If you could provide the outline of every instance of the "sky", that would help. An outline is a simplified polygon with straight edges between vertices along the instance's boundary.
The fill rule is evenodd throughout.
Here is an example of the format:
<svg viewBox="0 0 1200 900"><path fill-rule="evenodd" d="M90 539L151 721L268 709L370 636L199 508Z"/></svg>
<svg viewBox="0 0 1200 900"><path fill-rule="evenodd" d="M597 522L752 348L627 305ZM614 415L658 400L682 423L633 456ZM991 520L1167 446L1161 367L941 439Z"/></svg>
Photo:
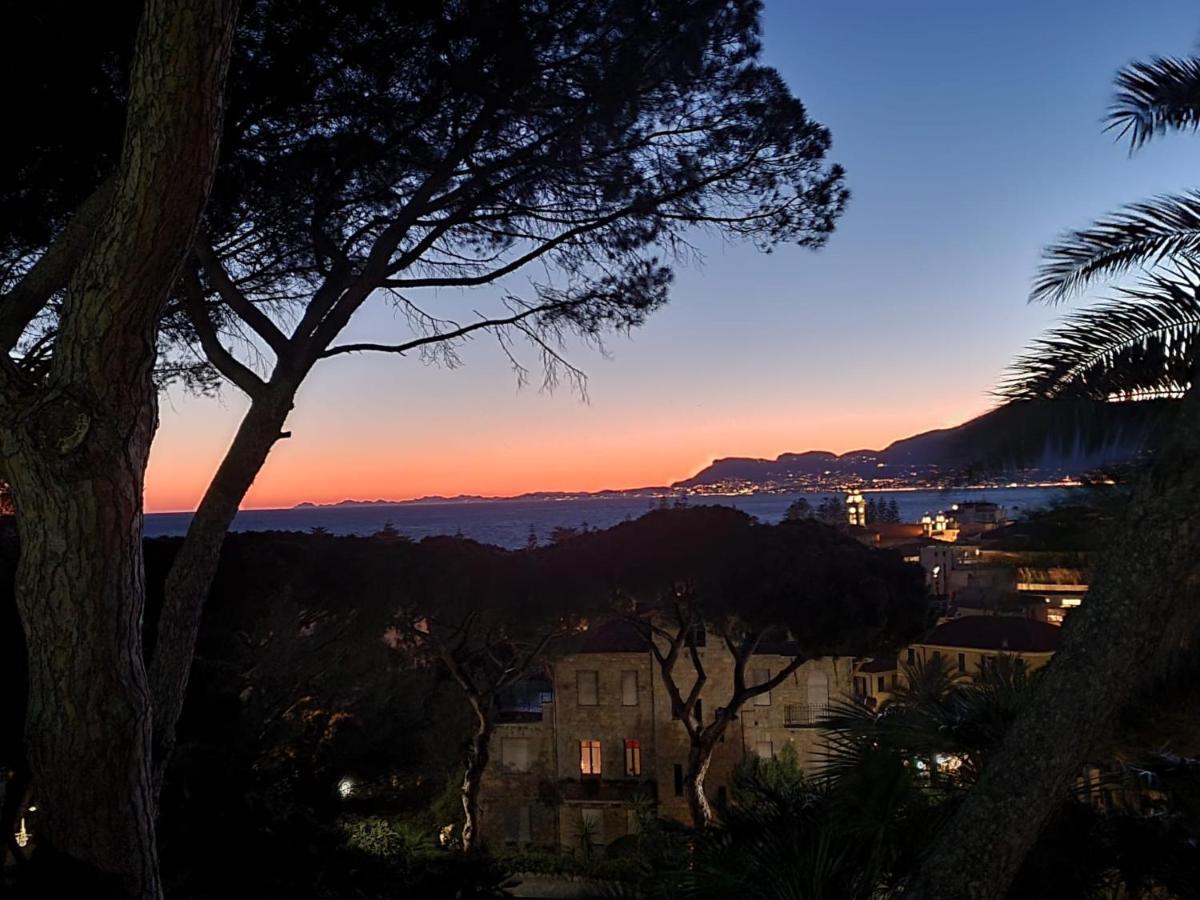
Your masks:
<svg viewBox="0 0 1200 900"><path fill-rule="evenodd" d="M588 375L586 399L566 386L543 392L532 355L533 381L523 388L494 340L484 337L463 347L454 369L391 356L340 356L319 365L301 390L288 424L292 438L278 442L243 507L281 508L300 502L470 494L501 496L540 490L582 491L671 483L724 456L774 457L785 451L875 449L907 435L960 423L994 406L992 391L1009 360L1065 310L1030 306L1025 301L1041 247L1066 228L1079 227L1122 203L1195 186L1196 139L1178 136L1154 142L1134 156L1101 129L1115 70L1132 59L1193 52L1200 32L1200 8L1180 0L1048 0L999 3L861 0L816 3L767 0L763 24L764 56L833 135L831 158L845 165L852 201L827 247L815 252L786 246L766 255L746 246L698 237L703 259L678 270L670 304L629 336L612 336L602 349L570 346L568 357ZM247 404L234 388L213 399L172 392L164 399L145 487L149 512L193 509L226 450ZM346 338L383 338L401 328L383 301L372 301L351 324ZM456 294L437 298L461 314L474 298Z"/></svg>

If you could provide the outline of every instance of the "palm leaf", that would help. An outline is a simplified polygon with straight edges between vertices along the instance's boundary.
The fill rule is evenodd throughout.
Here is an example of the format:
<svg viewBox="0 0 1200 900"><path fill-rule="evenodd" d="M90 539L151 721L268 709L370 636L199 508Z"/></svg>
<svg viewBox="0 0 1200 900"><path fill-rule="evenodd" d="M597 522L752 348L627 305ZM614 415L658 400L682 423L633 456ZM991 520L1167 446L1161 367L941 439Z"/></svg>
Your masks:
<svg viewBox="0 0 1200 900"><path fill-rule="evenodd" d="M1119 138L1129 137L1132 152L1154 137L1171 130L1200 130L1200 58L1170 58L1154 57L1147 61L1133 63L1121 71L1116 78L1117 93L1107 119L1109 130L1117 130Z"/></svg>
<svg viewBox="0 0 1200 900"><path fill-rule="evenodd" d="M1116 277L1136 267L1149 268L1168 261L1184 262L1200 252L1200 190L1177 195L1165 195L1129 206L1098 221L1087 229L1067 233L1043 251L1043 262L1035 277L1030 299L1034 301L1059 302L1100 279Z"/></svg>
<svg viewBox="0 0 1200 900"><path fill-rule="evenodd" d="M1137 287L1121 291L1118 297L1076 313L1033 343L1028 352L1014 361L999 393L1013 399L1080 397L1096 399L1178 396L1190 385L1200 331L1200 271L1189 265L1149 275Z"/></svg>

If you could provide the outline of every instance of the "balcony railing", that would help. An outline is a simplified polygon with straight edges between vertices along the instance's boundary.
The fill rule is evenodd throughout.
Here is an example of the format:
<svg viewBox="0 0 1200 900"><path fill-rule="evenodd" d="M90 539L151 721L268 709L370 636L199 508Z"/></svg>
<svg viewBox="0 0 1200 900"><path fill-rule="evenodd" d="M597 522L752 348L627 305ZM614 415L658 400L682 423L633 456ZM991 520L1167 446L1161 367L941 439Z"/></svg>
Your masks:
<svg viewBox="0 0 1200 900"><path fill-rule="evenodd" d="M830 709L829 705L795 704L787 704L785 708L785 727L816 727L820 721L829 715Z"/></svg>

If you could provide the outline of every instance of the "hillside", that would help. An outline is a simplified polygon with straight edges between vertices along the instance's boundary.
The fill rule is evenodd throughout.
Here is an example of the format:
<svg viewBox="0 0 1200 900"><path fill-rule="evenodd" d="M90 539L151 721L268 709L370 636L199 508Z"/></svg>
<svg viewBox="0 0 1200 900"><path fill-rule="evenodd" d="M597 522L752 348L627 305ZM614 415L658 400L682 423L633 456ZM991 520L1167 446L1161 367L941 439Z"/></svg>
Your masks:
<svg viewBox="0 0 1200 900"><path fill-rule="evenodd" d="M924 483L930 481L1018 476L1050 479L1080 475L1096 468L1129 462L1155 449L1176 406L1172 400L1113 403L1082 401L1030 401L1008 404L954 428L935 430L898 440L880 450L860 450L839 454L821 451L782 454L774 460L737 457L718 459L694 476L673 486L681 489L737 485L763 487L807 487L839 478L860 478L872 481Z"/></svg>

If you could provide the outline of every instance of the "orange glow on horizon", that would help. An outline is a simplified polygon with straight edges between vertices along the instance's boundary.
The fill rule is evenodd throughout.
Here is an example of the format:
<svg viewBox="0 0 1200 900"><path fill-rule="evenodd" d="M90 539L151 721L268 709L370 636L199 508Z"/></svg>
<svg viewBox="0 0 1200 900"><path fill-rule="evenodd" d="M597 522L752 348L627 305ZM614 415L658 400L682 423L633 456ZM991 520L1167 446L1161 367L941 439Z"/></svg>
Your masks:
<svg viewBox="0 0 1200 900"><path fill-rule="evenodd" d="M729 417L716 421L661 420L623 423L622 429L561 428L549 422L542 428L513 426L478 435L452 434L437 442L434 435L415 436L408 444L391 434L332 435L328 430L298 429L296 437L278 443L242 505L246 509L287 508L306 501L325 504L347 500L406 500L433 495L504 497L533 492L588 492L665 485L693 476L715 458L737 456L773 458L782 453L821 449L840 453L860 449L880 449L896 439L943 426L945 411L928 410L920 417L911 410L888 409L872 415L844 412L822 416L822 433L798 428L793 415ZM195 508L224 451L229 434L218 433L199 438L166 428L152 455L146 490L146 512L184 511Z"/></svg>

